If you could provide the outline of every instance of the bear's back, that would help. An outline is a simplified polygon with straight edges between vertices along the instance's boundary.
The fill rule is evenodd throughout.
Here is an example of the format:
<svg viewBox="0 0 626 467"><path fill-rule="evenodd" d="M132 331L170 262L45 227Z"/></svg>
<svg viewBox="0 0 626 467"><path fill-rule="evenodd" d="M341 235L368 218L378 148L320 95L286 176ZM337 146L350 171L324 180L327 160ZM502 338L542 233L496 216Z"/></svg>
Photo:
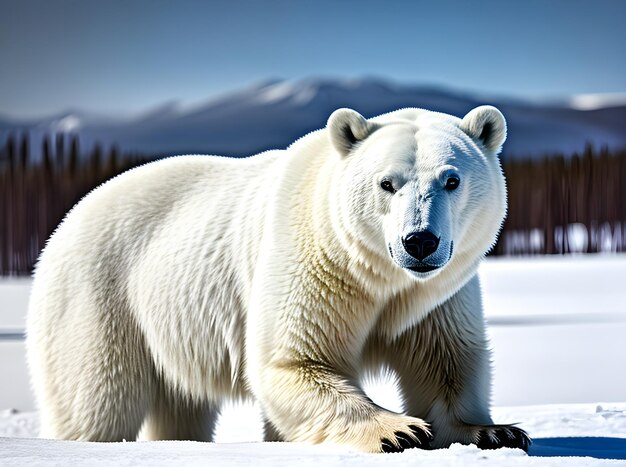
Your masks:
<svg viewBox="0 0 626 467"><path fill-rule="evenodd" d="M167 242L174 245L179 241L189 241L190 233L221 236L228 226L249 216L252 203L262 210L264 197L259 195L265 174L278 155L278 151L243 159L230 159L221 157L192 155L172 157L147 164L128 171L108 181L85 196L69 213L50 239L39 261L36 274L48 263L54 261L56 266L74 261L73 267L84 267L87 272L108 257L115 260L115 267L119 272L120 266L130 267L129 263L144 255L151 242L159 239L168 230ZM94 254L94 250L100 251L100 255Z"/></svg>
<svg viewBox="0 0 626 467"><path fill-rule="evenodd" d="M217 374L191 375L192 367L186 368L185 355L176 355L166 349L181 348L178 344L202 337L215 348L227 346L240 338L240 329L209 328L217 322L235 320L245 322L240 315L261 236L266 200L267 176L272 176L271 167L281 153L276 150L243 160L208 156L178 156L150 163L125 172L92 191L72 209L50 239L37 265L29 310L29 333L33 341L40 340L48 333L48 345L61 351L71 340L84 338L76 330L92 328L103 316L140 327L152 349L162 349L153 356L163 366L186 372L188 383L198 389L207 386L206 378L225 379ZM233 367L218 369L222 372L233 373ZM50 329L66 329L59 334L50 333ZM189 323L183 330L175 323ZM234 363L239 357L232 354L230 362ZM208 316L216 312L222 316Z"/></svg>

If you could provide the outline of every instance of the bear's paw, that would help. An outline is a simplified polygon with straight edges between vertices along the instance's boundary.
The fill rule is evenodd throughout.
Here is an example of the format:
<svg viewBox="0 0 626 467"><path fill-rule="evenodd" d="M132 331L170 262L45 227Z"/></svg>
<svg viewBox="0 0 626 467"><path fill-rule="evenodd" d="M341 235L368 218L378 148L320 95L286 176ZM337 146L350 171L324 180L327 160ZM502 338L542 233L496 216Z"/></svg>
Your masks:
<svg viewBox="0 0 626 467"><path fill-rule="evenodd" d="M527 452L532 441L525 431L513 425L495 425L491 426L478 427L478 432L475 444L481 449L498 449L503 447L510 448L516 448L521 449Z"/></svg>
<svg viewBox="0 0 626 467"><path fill-rule="evenodd" d="M393 414L387 414L379 427L381 431L380 436L380 443L377 452L390 453L401 452L407 449L417 448L426 449L431 449L431 442L433 438L427 423L420 419Z"/></svg>

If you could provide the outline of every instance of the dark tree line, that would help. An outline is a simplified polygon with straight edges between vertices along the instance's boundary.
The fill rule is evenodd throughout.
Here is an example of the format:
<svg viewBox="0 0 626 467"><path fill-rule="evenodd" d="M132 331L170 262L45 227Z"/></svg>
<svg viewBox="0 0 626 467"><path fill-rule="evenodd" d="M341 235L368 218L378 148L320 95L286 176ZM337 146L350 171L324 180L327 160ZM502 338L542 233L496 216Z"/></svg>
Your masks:
<svg viewBox="0 0 626 467"><path fill-rule="evenodd" d="M493 254L507 254L512 255L614 252L626 251L626 154L626 150L610 152L606 149L594 151L589 145L583 153L566 158L561 155L532 160L510 160L505 162L504 167L509 193L509 212L497 246Z"/></svg>
<svg viewBox="0 0 626 467"><path fill-rule="evenodd" d="M9 136L3 148L0 148L0 275L27 275L31 273L36 260L47 239L70 208L92 189L114 176L130 168L148 161L146 157L136 154L123 154L115 147L104 150L97 144L86 157L81 157L78 137L59 134L53 139L44 136L42 143L41 160L35 162L30 158L29 138L25 134L18 138Z"/></svg>
<svg viewBox="0 0 626 467"><path fill-rule="evenodd" d="M626 179L626 151L610 152L606 150L594 151L590 146L581 154L575 154L571 157L555 156L532 160L505 160L504 167L509 192L509 213L498 243L491 254L498 255L558 254L573 252L625 251L626 247L626 189L622 181ZM104 149L97 145L87 154L81 154L78 137L58 134L55 138L43 137L40 160L32 160L28 135L9 136L0 150L0 275L30 275L37 258L47 239L69 209L89 191L106 180L128 169L153 159L139 154L122 153L115 147Z"/></svg>

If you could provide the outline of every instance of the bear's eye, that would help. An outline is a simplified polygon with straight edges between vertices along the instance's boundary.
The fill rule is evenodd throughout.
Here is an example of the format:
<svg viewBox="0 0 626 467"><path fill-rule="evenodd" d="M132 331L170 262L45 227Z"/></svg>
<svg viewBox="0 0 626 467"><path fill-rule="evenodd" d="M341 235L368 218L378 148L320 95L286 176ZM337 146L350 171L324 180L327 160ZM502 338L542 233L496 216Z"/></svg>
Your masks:
<svg viewBox="0 0 626 467"><path fill-rule="evenodd" d="M460 180L458 176L454 175L449 177L448 177L447 181L446 179L445 189L451 191L455 190L459 186L460 182Z"/></svg>
<svg viewBox="0 0 626 467"><path fill-rule="evenodd" d="M392 182L389 179L385 178L380 183L381 188L384 190L393 194L397 191L396 190L393 186Z"/></svg>

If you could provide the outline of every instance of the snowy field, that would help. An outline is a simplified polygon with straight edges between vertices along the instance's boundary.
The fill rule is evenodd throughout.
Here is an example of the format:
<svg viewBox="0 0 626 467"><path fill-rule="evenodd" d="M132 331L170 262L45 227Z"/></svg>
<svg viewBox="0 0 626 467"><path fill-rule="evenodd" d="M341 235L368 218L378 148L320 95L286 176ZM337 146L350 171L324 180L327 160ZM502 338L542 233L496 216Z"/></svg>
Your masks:
<svg viewBox="0 0 626 467"><path fill-rule="evenodd" d="M518 422L535 439L529 456L518 450L480 451L473 447L456 445L447 450L429 451L411 450L400 454L372 455L350 452L343 449L282 443L261 443L261 427L255 407L246 405L226 408L217 429L216 443L154 442L102 444L36 440L38 422L29 388L22 337L30 280L0 280L0 465L201 465L238 465L254 463L257 467L283 465L425 465L585 465L626 464L626 448L626 256L588 256L524 259L489 259L481 268L486 312L493 349L494 371L493 399L495 422ZM375 401L393 410L401 410L391 381L368 384L367 390Z"/></svg>

